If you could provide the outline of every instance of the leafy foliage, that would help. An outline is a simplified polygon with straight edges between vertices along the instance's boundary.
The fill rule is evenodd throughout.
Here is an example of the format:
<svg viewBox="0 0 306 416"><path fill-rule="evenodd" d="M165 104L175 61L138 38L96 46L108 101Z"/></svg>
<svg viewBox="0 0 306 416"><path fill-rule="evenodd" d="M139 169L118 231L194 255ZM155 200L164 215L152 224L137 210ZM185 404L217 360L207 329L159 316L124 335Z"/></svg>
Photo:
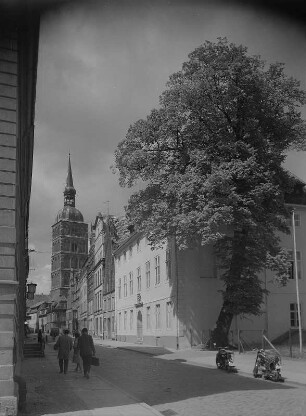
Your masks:
<svg viewBox="0 0 306 416"><path fill-rule="evenodd" d="M288 212L284 202L284 194L292 188L292 179L282 166L287 151L291 148L305 148L306 124L301 118L299 108L306 103L306 94L300 89L298 81L285 75L283 64L277 63L268 66L257 56L247 56L247 48L229 43L226 39L219 39L217 43L206 42L189 55L189 61L184 63L180 71L170 76L166 89L160 98L160 108L152 110L146 119L138 121L130 127L124 140L120 142L115 154L121 185L131 187L139 180L144 188L132 195L127 206L127 214L140 230L147 234L153 246L158 244L166 237L175 233L179 249L198 245L214 244L223 274L225 289L223 293L225 305L223 309L230 314L246 313L259 314L264 291L256 275L268 264L275 270L284 270L287 264L279 246L278 232L288 232L286 221Z"/></svg>

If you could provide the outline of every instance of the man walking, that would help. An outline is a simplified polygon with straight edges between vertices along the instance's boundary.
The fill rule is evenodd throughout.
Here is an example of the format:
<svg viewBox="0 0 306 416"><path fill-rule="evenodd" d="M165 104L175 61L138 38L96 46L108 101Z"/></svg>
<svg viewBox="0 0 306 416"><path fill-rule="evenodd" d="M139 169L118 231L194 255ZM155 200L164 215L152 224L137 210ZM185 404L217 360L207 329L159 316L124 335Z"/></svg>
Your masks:
<svg viewBox="0 0 306 416"><path fill-rule="evenodd" d="M70 330L66 329L63 335L59 336L54 346L54 350L58 350L58 358L59 362L60 372L61 373L67 374L68 369L69 355L70 352L72 348L73 344L72 338L68 335Z"/></svg>
<svg viewBox="0 0 306 416"><path fill-rule="evenodd" d="M87 328L83 328L81 332L82 332L81 336L79 338L78 344L80 351L80 357L81 355L83 361L83 365L84 377L89 378L89 376L91 365L91 359L95 354L95 349L92 336L88 334L88 332Z"/></svg>

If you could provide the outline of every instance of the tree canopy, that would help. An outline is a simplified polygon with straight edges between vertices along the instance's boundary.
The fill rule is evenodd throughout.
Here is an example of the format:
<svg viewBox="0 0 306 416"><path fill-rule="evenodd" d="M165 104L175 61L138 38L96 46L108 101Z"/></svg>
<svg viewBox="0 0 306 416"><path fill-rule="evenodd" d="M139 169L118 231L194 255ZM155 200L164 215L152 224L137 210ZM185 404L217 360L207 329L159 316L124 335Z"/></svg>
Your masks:
<svg viewBox="0 0 306 416"><path fill-rule="evenodd" d="M288 213L283 196L292 188L292 176L282 167L287 153L292 148L300 149L305 147L306 127L300 113L300 107L306 103L306 96L298 81L285 75L283 64L275 63L268 65L258 56L248 56L246 47L238 46L220 38L216 43L206 42L192 52L180 71L171 75L165 90L161 96L159 109L153 109L147 117L131 125L124 140L119 143L115 153L120 185L131 187L139 180L142 184L142 189L131 196L127 208L127 214L138 229L145 232L153 246L171 235L175 235L179 248L193 247L198 245L213 244L222 270L225 287L223 294L224 303L218 319L216 331L226 336L233 316L240 313L259 314L264 291L257 276L266 265L282 275L284 268L285 256L279 244L279 232L288 232L286 221Z"/></svg>

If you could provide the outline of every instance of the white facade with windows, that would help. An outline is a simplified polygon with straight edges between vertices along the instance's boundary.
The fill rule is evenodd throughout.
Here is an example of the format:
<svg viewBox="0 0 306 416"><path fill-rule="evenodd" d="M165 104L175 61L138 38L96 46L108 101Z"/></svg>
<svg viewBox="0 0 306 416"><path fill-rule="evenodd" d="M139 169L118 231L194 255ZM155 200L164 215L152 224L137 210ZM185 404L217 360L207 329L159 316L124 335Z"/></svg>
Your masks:
<svg viewBox="0 0 306 416"><path fill-rule="evenodd" d="M116 310L117 328L117 339L131 342L138 341L156 345L176 346L177 326L177 318L174 313L173 304L173 297L177 295L173 290L171 283L173 279L170 275L169 258L169 253L165 247L152 251L145 238L136 233L128 239L115 253Z"/></svg>
<svg viewBox="0 0 306 416"><path fill-rule="evenodd" d="M207 246L197 249L176 252L174 242L152 251L145 238L135 233L115 251L116 316L118 340L133 342L138 341L154 345L160 345L176 348L182 348L205 343L209 337L209 331L213 329L222 305L221 292L223 285L212 246ZM286 286L282 286L276 282L273 272L266 270L260 276L263 285L269 292L262 305L262 314L258 316L234 316L229 340L238 343L238 332L248 342L261 341L263 331L272 342L282 336L291 329L297 329L299 324L297 309L296 282L294 271L293 238L291 224L291 233L281 235L281 245L292 255L292 264L288 272L289 276ZM305 329L306 315L306 205L291 205L295 211L296 253L302 329Z"/></svg>

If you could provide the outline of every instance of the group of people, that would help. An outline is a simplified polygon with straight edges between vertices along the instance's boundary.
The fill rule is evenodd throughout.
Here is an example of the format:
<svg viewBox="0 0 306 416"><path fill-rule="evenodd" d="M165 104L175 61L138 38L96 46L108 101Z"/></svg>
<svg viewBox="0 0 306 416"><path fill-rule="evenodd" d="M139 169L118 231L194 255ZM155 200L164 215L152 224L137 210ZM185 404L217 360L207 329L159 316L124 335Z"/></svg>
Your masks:
<svg viewBox="0 0 306 416"><path fill-rule="evenodd" d="M54 346L54 350L58 350L58 357L60 372L66 374L68 370L68 366L70 353L73 348L73 358L72 360L76 365L75 371L82 371L81 362L81 358L83 363L83 369L84 377L89 378L92 357L95 356L95 349L92 336L88 334L87 328L83 328L81 332L81 336L77 331L74 335L74 339L69 336L69 329L64 330L63 335L59 336Z"/></svg>

